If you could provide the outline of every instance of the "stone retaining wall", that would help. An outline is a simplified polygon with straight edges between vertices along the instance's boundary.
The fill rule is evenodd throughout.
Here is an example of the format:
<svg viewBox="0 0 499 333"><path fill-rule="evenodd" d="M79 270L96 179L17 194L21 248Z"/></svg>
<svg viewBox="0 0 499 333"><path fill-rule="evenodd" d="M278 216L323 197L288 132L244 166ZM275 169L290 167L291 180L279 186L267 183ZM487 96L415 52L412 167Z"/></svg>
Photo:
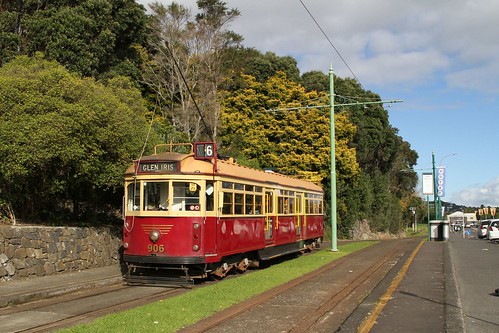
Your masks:
<svg viewBox="0 0 499 333"><path fill-rule="evenodd" d="M14 279L38 276L44 276L105 266L119 263L120 259L119 251L121 244L119 231L105 228L53 227L0 225L0 283Z"/></svg>

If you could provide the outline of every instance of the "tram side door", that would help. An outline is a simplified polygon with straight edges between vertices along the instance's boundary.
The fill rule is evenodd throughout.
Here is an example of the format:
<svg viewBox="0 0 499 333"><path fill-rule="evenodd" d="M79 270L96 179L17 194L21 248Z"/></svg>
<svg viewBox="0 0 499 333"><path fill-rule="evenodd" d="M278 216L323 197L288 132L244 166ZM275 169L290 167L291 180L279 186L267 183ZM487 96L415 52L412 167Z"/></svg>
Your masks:
<svg viewBox="0 0 499 333"><path fill-rule="evenodd" d="M273 241L274 234L273 232L275 223L274 218L275 220L274 207L274 196L272 191L265 191L265 224L264 228L265 232L265 239L266 243L269 243Z"/></svg>
<svg viewBox="0 0 499 333"><path fill-rule="evenodd" d="M296 193L295 204L295 222L296 238L301 240L302 236L302 228L304 224L303 203L303 194L299 193L297 195Z"/></svg>

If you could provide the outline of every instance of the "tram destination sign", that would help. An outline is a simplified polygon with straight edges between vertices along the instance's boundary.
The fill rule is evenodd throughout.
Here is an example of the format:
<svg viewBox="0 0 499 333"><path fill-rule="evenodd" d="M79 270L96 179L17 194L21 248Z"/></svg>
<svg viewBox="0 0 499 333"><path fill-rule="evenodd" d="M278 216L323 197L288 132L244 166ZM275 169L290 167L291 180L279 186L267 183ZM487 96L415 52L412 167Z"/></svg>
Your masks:
<svg viewBox="0 0 499 333"><path fill-rule="evenodd" d="M178 170L178 162L174 161L169 161L165 162L142 162L140 163L138 172L141 173L162 173L177 172Z"/></svg>

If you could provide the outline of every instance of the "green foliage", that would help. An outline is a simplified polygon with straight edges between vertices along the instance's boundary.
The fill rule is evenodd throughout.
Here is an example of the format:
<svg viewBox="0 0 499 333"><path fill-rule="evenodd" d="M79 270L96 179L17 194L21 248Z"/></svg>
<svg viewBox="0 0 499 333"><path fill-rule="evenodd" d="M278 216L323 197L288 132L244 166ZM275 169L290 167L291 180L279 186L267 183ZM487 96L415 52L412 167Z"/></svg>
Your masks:
<svg viewBox="0 0 499 333"><path fill-rule="evenodd" d="M186 6L175 3L165 7L160 2L151 4L152 16L147 16L143 7L132 0L62 1L6 1L0 7L0 81L0 156L4 162L0 167L0 203L5 214L42 217L42 210L50 212L70 206L75 212L98 202L115 203L120 195L121 171L130 159L140 153L150 124L149 141L177 142L213 138L220 144L221 152L237 157L240 162L253 167L274 168L281 172L322 182L329 203L330 174L329 109L309 107L329 104L329 76L319 71L306 72L301 76L294 58L240 46L243 37L225 28L241 14L221 0L197 1L198 11L194 17ZM420 202L414 202L417 174L411 170L418 156L389 123L388 114L381 104L340 107L343 103L381 101L377 94L365 90L353 79L335 77L335 114L338 226L339 234L346 237L356 220L367 219L374 231L396 230L411 219L409 207L419 207ZM38 51L42 52L47 60L55 60L74 73L99 79L103 84L74 76L55 63L39 59ZM5 65L18 55L31 55L36 59L19 58ZM303 109L290 111L268 111L292 107ZM142 85L142 95L132 87ZM188 90L193 93L199 112Z"/></svg>
<svg viewBox="0 0 499 333"><path fill-rule="evenodd" d="M224 58L228 60L227 64L231 65L223 70L231 79L227 80L225 89L230 90L236 90L245 86L240 73L251 76L259 83L264 83L279 72L283 72L289 80L298 83L300 82L299 71L296 60L289 56L281 57L272 52L267 52L263 54L253 48L231 47L224 50Z"/></svg>
<svg viewBox="0 0 499 333"><path fill-rule="evenodd" d="M329 77L324 73L320 71L312 71L304 73L301 77L301 82L304 87L308 92L313 90L318 91L328 92L330 88L329 85Z"/></svg>
<svg viewBox="0 0 499 333"><path fill-rule="evenodd" d="M350 208L349 212L343 211L338 214L345 213L344 217L348 220L346 226L351 227L356 220L367 219L373 231L395 231L406 226L402 217L406 212L405 201L414 196L414 190L417 184L417 174L410 169L417 163L417 154L397 133L397 129L390 125L387 112L383 108L381 104L367 104L369 105L351 106L343 108L357 128L352 143L356 150L357 154L356 158L362 170L362 175L358 181L341 188L342 192L338 195L348 197L348 207L358 207L354 213ZM335 77L336 105L357 102L375 102L381 100L379 96L369 91L365 91L354 79L343 79Z"/></svg>
<svg viewBox="0 0 499 333"><path fill-rule="evenodd" d="M245 83L245 88L229 93L226 98L222 116L222 127L219 137L219 141L225 150L231 152L237 152L249 159L256 160L261 167L277 169L280 173L306 177L312 180L320 181L328 176L330 163L329 120L329 111L317 108L312 108L301 110L286 110L286 108L317 104L317 99L325 97L313 92L308 93L298 84L287 79L286 75L281 72L264 83L259 83L253 76L242 75ZM349 142L354 137L355 128L349 121L345 114L339 114L336 123L337 138L336 143L338 169L341 170L340 176L342 180L354 178L360 171L355 160L355 150L348 146Z"/></svg>
<svg viewBox="0 0 499 333"><path fill-rule="evenodd" d="M131 0L87 0L83 1L15 1L0 8L0 30L0 65L17 55L32 55L38 51L45 53L47 59L56 60L71 70L86 76L98 77L114 71L118 68L121 73L138 80L137 69L141 59L136 51L136 45L146 45L146 26L147 18L144 7ZM133 66L123 66L124 61ZM128 73L123 73L126 68Z"/></svg>
<svg viewBox="0 0 499 333"><path fill-rule="evenodd" d="M78 208L104 206L111 204L118 205L121 194L123 172L132 160L139 155L147 133L147 126L144 116L145 111L139 91L134 88L129 80L121 77L110 80L106 87L92 79L81 79L71 74L59 64L42 59L22 56L0 68L0 158L3 162L0 166L0 197L11 205L19 218L44 219L44 213L67 209L69 205L77 213L81 213Z"/></svg>
<svg viewBox="0 0 499 333"><path fill-rule="evenodd" d="M254 76L258 82L265 82L278 72L284 72L289 80L296 82L299 82L299 71L297 67L297 63L295 59L289 56L280 57L272 52L267 52L263 55L261 55L250 60L248 66L247 74Z"/></svg>
<svg viewBox="0 0 499 333"><path fill-rule="evenodd" d="M233 155L237 153L261 167L276 169L280 172L322 182L326 192L326 203L330 203L329 120L329 109L307 107L311 105L327 105L327 96L320 87L307 91L300 85L281 72L262 83L250 75L241 75L240 89L228 93L224 105L219 141L225 150ZM397 134L397 130L390 126L387 113L380 105L343 108L339 106L335 110L337 206L339 236L347 237L356 220L367 219L373 231L396 231L404 226L403 214L406 208L403 204L404 198L412 197L418 176L409 169L416 163L417 155ZM354 80L335 78L337 104L348 103L353 98L361 102L370 101L379 101L379 96L363 90ZM310 73L309 77L325 78L318 73ZM330 216L328 204L326 218Z"/></svg>

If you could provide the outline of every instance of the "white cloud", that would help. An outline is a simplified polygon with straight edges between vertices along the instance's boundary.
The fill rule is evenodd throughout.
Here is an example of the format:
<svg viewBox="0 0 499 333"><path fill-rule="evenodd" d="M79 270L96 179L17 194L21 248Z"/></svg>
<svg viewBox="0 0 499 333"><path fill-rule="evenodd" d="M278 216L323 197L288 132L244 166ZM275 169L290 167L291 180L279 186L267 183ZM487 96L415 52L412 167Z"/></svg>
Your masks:
<svg viewBox="0 0 499 333"><path fill-rule="evenodd" d="M478 184L471 187L466 188L460 192L454 195L451 201L456 203L463 204L469 206L478 206L483 205L488 206L499 207L499 177L497 177L484 184Z"/></svg>
<svg viewBox="0 0 499 333"><path fill-rule="evenodd" d="M475 67L456 70L447 74L446 77L450 88L458 88L466 90L469 89L494 94L499 94L499 87L497 77L499 74L499 58L494 62L484 63ZM497 51L499 55L499 50L497 50Z"/></svg>
<svg viewBox="0 0 499 333"><path fill-rule="evenodd" d="M372 84L379 87L395 83L405 83L413 86L433 80L436 75L444 73L449 86L496 92L498 84L492 79L499 75L499 46L497 42L496 29L499 18L499 1L493 0L409 0L405 1L391 0L364 1L358 0L341 0L325 2L321 0L302 0L308 9L358 78L364 85ZM225 0L229 8L238 8L242 15L234 21L230 28L245 37L245 46L254 47L263 52L270 51L282 56L291 55L298 60L301 71L320 70L326 73L332 63L339 76L352 76L303 6L298 0L275 0L269 1ZM183 0L178 2L196 11L196 0ZM165 5L172 2L167 0L161 0ZM139 0L143 5L151 1Z"/></svg>

